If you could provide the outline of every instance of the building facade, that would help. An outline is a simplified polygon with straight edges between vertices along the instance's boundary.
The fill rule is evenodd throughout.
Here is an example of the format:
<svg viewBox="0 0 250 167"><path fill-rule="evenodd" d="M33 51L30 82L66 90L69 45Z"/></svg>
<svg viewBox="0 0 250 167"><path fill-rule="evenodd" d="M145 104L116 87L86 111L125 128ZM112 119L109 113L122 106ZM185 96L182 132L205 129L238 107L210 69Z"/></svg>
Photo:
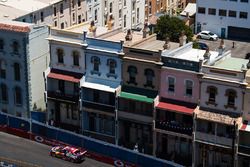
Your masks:
<svg viewBox="0 0 250 167"><path fill-rule="evenodd" d="M213 61L211 56L203 65L202 70L204 74L200 81L201 88L200 101L200 106L195 110L194 121L193 166L203 165L208 166L230 166L237 163L237 154L238 150L237 148L239 141L239 128L241 127L242 121L241 117L243 110L244 92L246 85L245 75L247 70L246 65L248 60L237 58L232 58L230 51L222 54L217 55Z"/></svg>
<svg viewBox="0 0 250 167"><path fill-rule="evenodd" d="M1 71L0 76L1 80L1 103L0 107L1 111L18 116L28 118L30 117L30 111L35 110L45 110L45 107L43 95L44 84L43 82L42 71L46 69L49 63L48 50L49 50L48 43L45 39L48 35L48 27L44 26L36 26L33 24L24 23L20 23L15 21L5 21L1 20L0 23L0 67Z"/></svg>
<svg viewBox="0 0 250 167"><path fill-rule="evenodd" d="M83 76L85 72L85 59L84 50L81 48L86 45L83 41L83 33L74 33L63 30L51 29L50 34L48 38L50 46L50 65L48 69L44 72L44 80L46 85L45 96L47 107L47 118L50 122L53 120L53 125L66 129L79 132L81 126L80 121L79 101L80 97L80 80L84 78Z"/></svg>
<svg viewBox="0 0 250 167"><path fill-rule="evenodd" d="M192 48L193 43L189 43L177 49L170 50L170 48L162 53L162 61L164 64L161 70L161 77L159 97L159 102L156 106L155 115L154 139L156 144L155 152L156 156L165 159L171 160L183 165L188 166L192 165L192 155L189 153L192 152L193 128L193 117L194 111L198 104L200 87L199 78L202 76L200 71L202 62L203 55L205 51L198 50Z"/></svg>
<svg viewBox="0 0 250 167"><path fill-rule="evenodd" d="M250 19L249 15L250 11L250 4L248 0L243 0L221 1L209 1L197 0L196 26L196 32L199 32L203 30L208 30L213 32L217 34L222 38L238 38L246 40L250 40Z"/></svg>

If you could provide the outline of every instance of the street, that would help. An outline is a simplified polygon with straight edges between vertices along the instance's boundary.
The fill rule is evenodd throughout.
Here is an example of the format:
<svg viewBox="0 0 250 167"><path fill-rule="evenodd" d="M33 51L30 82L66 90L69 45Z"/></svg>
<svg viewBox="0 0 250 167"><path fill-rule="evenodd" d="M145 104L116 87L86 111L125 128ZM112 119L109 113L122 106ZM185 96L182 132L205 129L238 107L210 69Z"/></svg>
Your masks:
<svg viewBox="0 0 250 167"><path fill-rule="evenodd" d="M234 48L232 47L233 45L233 40L224 39L224 43L226 48L224 49L229 50L231 50L232 56L233 57L241 58L245 58L246 54L249 53L250 53L250 44L249 42L235 41L234 42ZM198 39L199 42L206 43L209 47L211 51L219 50L218 49L218 48L220 44L221 39L217 40L218 41L213 41L201 39Z"/></svg>
<svg viewBox="0 0 250 167"><path fill-rule="evenodd" d="M4 157L10 159L17 160L23 162L29 163L40 166L45 167L75 167L73 166L80 167L111 167L112 165L105 164L101 162L96 161L92 159L86 158L84 159L86 160L81 163L77 164L66 161L56 158L49 156L49 152L51 148L50 146L45 145L32 141L1 132L0 133L0 157Z"/></svg>

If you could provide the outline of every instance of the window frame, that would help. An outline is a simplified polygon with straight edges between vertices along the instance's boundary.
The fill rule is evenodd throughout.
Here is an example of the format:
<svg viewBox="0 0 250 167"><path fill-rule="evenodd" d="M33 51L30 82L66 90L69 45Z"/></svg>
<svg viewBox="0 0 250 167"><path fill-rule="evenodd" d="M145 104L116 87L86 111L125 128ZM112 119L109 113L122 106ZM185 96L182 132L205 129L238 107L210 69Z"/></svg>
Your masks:
<svg viewBox="0 0 250 167"><path fill-rule="evenodd" d="M129 75L129 77L127 82L128 84L132 84L137 85L136 78L137 72L138 74L137 67L133 65L129 65L127 68L127 72Z"/></svg>
<svg viewBox="0 0 250 167"><path fill-rule="evenodd" d="M204 7L198 7L198 13L201 14L206 14L206 8Z"/></svg>
<svg viewBox="0 0 250 167"><path fill-rule="evenodd" d="M14 71L14 77L15 81L20 81L21 79L21 67L19 63L17 62L16 61L13 65Z"/></svg>
<svg viewBox="0 0 250 167"><path fill-rule="evenodd" d="M185 82L185 96L192 97L193 95L193 93L194 81L189 79L186 79ZM191 87L191 93L188 93L188 91ZM189 81L191 84L191 86L189 85L188 84Z"/></svg>
<svg viewBox="0 0 250 167"><path fill-rule="evenodd" d="M146 78L146 84L145 82L144 87L149 87L153 88L156 86L153 85L154 81L154 79L153 79L155 76L154 70L153 70L149 68L148 68L144 70L144 74Z"/></svg>
<svg viewBox="0 0 250 167"><path fill-rule="evenodd" d="M208 15L216 15L216 8L208 8Z"/></svg>
<svg viewBox="0 0 250 167"><path fill-rule="evenodd" d="M228 13L228 17L231 17L236 18L237 16L237 11L235 11L229 10ZM233 15L234 12L235 15Z"/></svg>
<svg viewBox="0 0 250 167"><path fill-rule="evenodd" d="M14 100L16 106L22 106L22 89L19 87L17 86L13 89L15 90L14 93L14 98L15 102Z"/></svg>
<svg viewBox="0 0 250 167"><path fill-rule="evenodd" d="M172 76L168 76L167 79L167 84L168 88L167 86L167 91L170 93L175 93L175 89L176 77ZM173 79L173 86L170 85L170 79Z"/></svg>
<svg viewBox="0 0 250 167"><path fill-rule="evenodd" d="M240 11L239 14L239 18L242 19L248 19L248 12L246 12ZM244 14L246 14L246 16L245 18ZM244 17L243 18L243 16L244 16ZM242 14L243 14L243 15L242 15Z"/></svg>
<svg viewBox="0 0 250 167"><path fill-rule="evenodd" d="M72 51L73 62L73 66L78 66L79 68L80 64L80 60L79 62L80 56L80 55L79 51L75 50Z"/></svg>
<svg viewBox="0 0 250 167"><path fill-rule="evenodd" d="M64 50L61 48L57 48L56 52L57 56L57 62L60 64L64 64Z"/></svg>
<svg viewBox="0 0 250 167"><path fill-rule="evenodd" d="M224 17L228 16L227 15L227 10L225 9L219 9L219 11L218 15ZM224 12L225 12L225 13L224 14Z"/></svg>
<svg viewBox="0 0 250 167"><path fill-rule="evenodd" d="M8 103L8 88L6 84L2 83L1 84L1 102L4 103Z"/></svg>

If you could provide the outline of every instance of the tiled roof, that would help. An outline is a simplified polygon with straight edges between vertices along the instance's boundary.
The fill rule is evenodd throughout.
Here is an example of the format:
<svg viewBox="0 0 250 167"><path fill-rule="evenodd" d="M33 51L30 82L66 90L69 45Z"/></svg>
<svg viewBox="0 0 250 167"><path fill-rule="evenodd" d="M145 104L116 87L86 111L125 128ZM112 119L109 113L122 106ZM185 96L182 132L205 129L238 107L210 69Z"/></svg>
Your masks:
<svg viewBox="0 0 250 167"><path fill-rule="evenodd" d="M22 26L12 25L8 24L0 23L0 30L12 31L17 32L30 32L30 28L27 26Z"/></svg>

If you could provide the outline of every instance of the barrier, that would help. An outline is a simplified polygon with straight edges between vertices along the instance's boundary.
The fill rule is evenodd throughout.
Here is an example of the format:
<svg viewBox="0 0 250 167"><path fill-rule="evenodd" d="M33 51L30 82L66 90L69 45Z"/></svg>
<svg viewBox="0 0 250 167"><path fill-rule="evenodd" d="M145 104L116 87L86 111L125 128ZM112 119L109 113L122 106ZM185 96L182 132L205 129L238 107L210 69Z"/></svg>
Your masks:
<svg viewBox="0 0 250 167"><path fill-rule="evenodd" d="M141 166L146 167L171 167L182 166L172 162L160 159L140 153L135 152L131 150L118 146L98 140L81 135L54 127L50 126L34 120L30 120L16 117L5 114L0 112L0 130L22 137L31 139L37 142L53 146L58 145L72 145L76 147L80 147L88 150L87 157L95 159L99 161L113 165L117 167L122 167L120 166L129 167ZM29 126L31 122L31 127ZM31 129L31 132L28 130Z"/></svg>

